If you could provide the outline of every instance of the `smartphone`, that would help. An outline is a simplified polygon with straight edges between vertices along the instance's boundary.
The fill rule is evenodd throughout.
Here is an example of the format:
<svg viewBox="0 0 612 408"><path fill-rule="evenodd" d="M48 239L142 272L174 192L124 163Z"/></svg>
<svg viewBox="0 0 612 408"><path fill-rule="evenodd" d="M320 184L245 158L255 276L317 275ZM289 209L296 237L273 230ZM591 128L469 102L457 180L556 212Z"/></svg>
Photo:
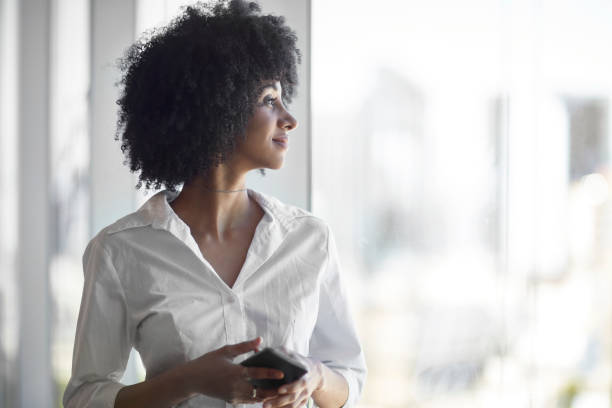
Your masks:
<svg viewBox="0 0 612 408"><path fill-rule="evenodd" d="M304 365L298 361L292 358L280 349L267 347L243 361L240 364L247 367L263 367L277 369L284 373L283 379L251 379L250 382L255 387L267 389L276 388L284 384L293 382L301 377L308 371Z"/></svg>

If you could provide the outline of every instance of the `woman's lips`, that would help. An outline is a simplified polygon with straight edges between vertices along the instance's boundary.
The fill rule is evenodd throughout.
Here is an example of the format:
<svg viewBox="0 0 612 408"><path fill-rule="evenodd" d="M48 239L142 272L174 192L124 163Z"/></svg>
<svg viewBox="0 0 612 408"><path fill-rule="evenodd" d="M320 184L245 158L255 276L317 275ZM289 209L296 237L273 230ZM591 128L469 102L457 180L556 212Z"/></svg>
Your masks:
<svg viewBox="0 0 612 408"><path fill-rule="evenodd" d="M288 146L288 139L287 137L283 137L281 138L277 138L273 139L273 142L280 146L284 148L287 148Z"/></svg>

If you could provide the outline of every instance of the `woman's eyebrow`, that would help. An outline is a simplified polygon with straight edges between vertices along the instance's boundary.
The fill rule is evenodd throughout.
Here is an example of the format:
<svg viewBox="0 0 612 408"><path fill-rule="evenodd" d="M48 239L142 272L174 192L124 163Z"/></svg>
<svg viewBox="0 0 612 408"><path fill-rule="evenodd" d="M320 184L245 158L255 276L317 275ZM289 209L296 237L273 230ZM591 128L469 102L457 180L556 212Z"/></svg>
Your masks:
<svg viewBox="0 0 612 408"><path fill-rule="evenodd" d="M271 88L278 92L278 88L275 82L270 82L264 84L259 88L258 93L261 93L268 88Z"/></svg>

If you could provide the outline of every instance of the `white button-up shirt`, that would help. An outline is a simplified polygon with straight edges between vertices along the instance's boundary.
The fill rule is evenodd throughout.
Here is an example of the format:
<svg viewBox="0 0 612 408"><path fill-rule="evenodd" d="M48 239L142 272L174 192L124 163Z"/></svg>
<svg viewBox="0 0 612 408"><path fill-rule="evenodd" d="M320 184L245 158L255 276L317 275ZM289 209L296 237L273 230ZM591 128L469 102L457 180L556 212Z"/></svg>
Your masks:
<svg viewBox="0 0 612 408"><path fill-rule="evenodd" d="M138 210L102 230L87 246L83 258L85 279L75 341L72 374L64 395L64 407L113 407L116 395L122 386L120 382L133 346L140 354L149 378L225 345L263 337L263 346L283 346L321 361L344 377L349 385L349 396L346 406L354 406L361 393L366 374L364 357L349 310L334 238L326 223L305 210L285 204L274 198L249 189L248 194L261 206L265 213L257 227L243 266L232 289L221 279L203 256L187 225L178 217L169 204L178 194L167 191L158 192ZM200 395L180 403L180 407L228 407L224 401ZM236 362L243 361L249 354L237 357Z"/></svg>

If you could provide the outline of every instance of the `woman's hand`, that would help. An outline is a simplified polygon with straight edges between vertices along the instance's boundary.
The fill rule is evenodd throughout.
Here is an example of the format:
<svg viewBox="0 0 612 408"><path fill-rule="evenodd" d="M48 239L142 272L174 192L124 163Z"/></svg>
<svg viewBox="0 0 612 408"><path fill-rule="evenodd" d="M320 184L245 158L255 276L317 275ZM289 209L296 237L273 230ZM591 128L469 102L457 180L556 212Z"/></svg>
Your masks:
<svg viewBox="0 0 612 408"><path fill-rule="evenodd" d="M277 395L276 390L270 390L256 389L256 398L253 398L253 386L248 382L250 378L255 379L281 379L284 375L282 371L268 368L248 367L233 363L232 360L239 355L252 351L257 351L262 339L259 337L253 340L233 345L227 345L204 355L188 363L188 372L191 379L193 391L199 393L223 400L232 404L262 402Z"/></svg>
<svg viewBox="0 0 612 408"><path fill-rule="evenodd" d="M278 395L272 396L265 401L264 408L297 408L304 407L314 392L322 388L324 383L323 364L319 362L288 350L284 348L284 352L302 363L309 371L299 379L292 383L284 385L278 388Z"/></svg>

